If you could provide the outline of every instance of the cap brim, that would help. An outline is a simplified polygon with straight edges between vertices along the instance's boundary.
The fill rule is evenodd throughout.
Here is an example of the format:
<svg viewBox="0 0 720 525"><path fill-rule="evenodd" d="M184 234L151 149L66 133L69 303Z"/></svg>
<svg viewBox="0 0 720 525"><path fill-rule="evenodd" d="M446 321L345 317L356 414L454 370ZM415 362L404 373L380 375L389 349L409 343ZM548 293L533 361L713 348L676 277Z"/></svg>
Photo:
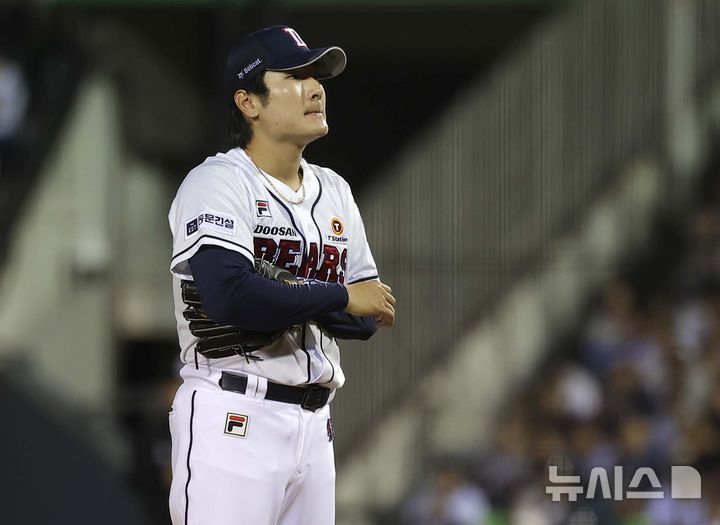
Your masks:
<svg viewBox="0 0 720 525"><path fill-rule="evenodd" d="M315 76L319 79L324 79L331 78L340 74L345 68L347 61L346 53L341 48L334 46L330 47L304 50L294 54L274 64L266 69L272 71L289 71L309 66L313 66L315 72Z"/></svg>

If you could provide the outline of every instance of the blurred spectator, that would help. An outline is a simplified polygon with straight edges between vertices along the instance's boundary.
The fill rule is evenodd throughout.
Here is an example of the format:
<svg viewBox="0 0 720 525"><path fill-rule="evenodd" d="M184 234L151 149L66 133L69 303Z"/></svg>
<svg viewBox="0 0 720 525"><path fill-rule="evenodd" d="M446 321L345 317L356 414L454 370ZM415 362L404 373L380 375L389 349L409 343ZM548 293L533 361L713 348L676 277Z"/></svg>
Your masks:
<svg viewBox="0 0 720 525"><path fill-rule="evenodd" d="M493 506L504 507L509 504L511 496L527 478L531 471L531 467L528 454L530 436L522 414L519 410L512 411L500 424L496 433L493 446L480 457L475 468L476 477L486 492Z"/></svg>
<svg viewBox="0 0 720 525"><path fill-rule="evenodd" d="M23 73L19 65L10 59L0 55L0 169L2 169L2 163L12 156L13 152L15 139L22 124L29 98L29 94Z"/></svg>
<svg viewBox="0 0 720 525"><path fill-rule="evenodd" d="M616 448L598 419L583 422L574 427L571 432L571 448L573 452L573 462L575 466L575 473L580 475L584 479L588 479L591 470L595 467L603 467L609 472L618 461Z"/></svg>
<svg viewBox="0 0 720 525"><path fill-rule="evenodd" d="M714 317L713 312L709 305L700 297L693 297L679 306L674 320L675 324L676 343L680 357L687 361L697 357L701 351L704 343L713 328Z"/></svg>
<svg viewBox="0 0 720 525"><path fill-rule="evenodd" d="M590 369L598 375L602 375L614 365L620 345L625 341L632 330L635 321L636 299L635 294L630 284L622 280L618 279L609 283L603 293L600 305L592 313L586 329L584 346L582 351L584 359Z"/></svg>
<svg viewBox="0 0 720 525"><path fill-rule="evenodd" d="M717 203L708 203L693 215L690 226L688 256L684 263L679 276L683 289L697 292L707 288L707 284L714 283L715 289L720 281L720 213L717 209Z"/></svg>
<svg viewBox="0 0 720 525"><path fill-rule="evenodd" d="M491 499L493 524L544 525L720 525L720 203L705 200L688 225L685 257L666 268L665 282L648 281L644 265L635 272L637 279L615 278L607 284L580 331L579 346L559 353L537 372L537 378L498 423L494 444L476 460L477 478ZM600 467L611 473L609 484L614 489L613 467L623 467L622 493L626 492L637 469L651 467L661 481L664 499L622 499L586 494L574 502L554 502L546 492L549 465L557 466L559 475L578 475L586 489L593 468ZM672 500L669 475L671 465L690 465L699 471L702 481L702 500ZM433 494L422 507L423 495L417 495L411 508L428 510L444 483L437 480ZM415 519L417 514L408 513L406 523L444 523ZM646 476L637 490L654 490ZM720 181L712 197L720 202ZM659 264L658 253L645 264Z"/></svg>
<svg viewBox="0 0 720 525"><path fill-rule="evenodd" d="M638 372L635 368L627 365L619 365L614 368L605 381L607 413L610 422L616 422L624 419L633 413L649 413L658 411L658 399L646 387L642 382Z"/></svg>
<svg viewBox="0 0 720 525"><path fill-rule="evenodd" d="M553 502L546 492L547 477L543 475L535 478L516 493L509 514L509 525L554 525L565 522L570 510L569 506L565 501L559 502Z"/></svg>
<svg viewBox="0 0 720 525"><path fill-rule="evenodd" d="M648 504L646 514L647 522L653 525L702 525L708 523L707 510L707 506L698 500L690 500L672 499L666 494L666 498L655 500L651 500Z"/></svg>
<svg viewBox="0 0 720 525"><path fill-rule="evenodd" d="M707 521L708 525L720 525L720 470L716 469L709 474L706 473L703 478L703 483L702 492L703 500L706 504L707 508Z"/></svg>
<svg viewBox="0 0 720 525"><path fill-rule="evenodd" d="M483 523L490 511L490 506L487 498L482 490L466 478L458 468L446 464L437 468L428 485L420 489L407 503L402 513L402 523L408 525L478 525Z"/></svg>
<svg viewBox="0 0 720 525"><path fill-rule="evenodd" d="M720 331L709 340L708 345L702 350L702 354L695 359L685 363L682 368L682 389L679 395L678 417L685 424L689 424L700 418L705 407L710 399L715 384L720 376L718 369L720 365Z"/></svg>
<svg viewBox="0 0 720 525"><path fill-rule="evenodd" d="M603 407L602 391L598 380L583 367L572 364L566 364L562 369L556 388L558 397L561 401L562 408L564 415L574 420L586 421L597 416Z"/></svg>
<svg viewBox="0 0 720 525"><path fill-rule="evenodd" d="M642 414L634 414L623 419L618 430L617 443L618 463L624 466L627 472L633 472L642 467L649 467L656 469L662 465L663 456L662 451L657 449L653 440L653 421L649 416Z"/></svg>

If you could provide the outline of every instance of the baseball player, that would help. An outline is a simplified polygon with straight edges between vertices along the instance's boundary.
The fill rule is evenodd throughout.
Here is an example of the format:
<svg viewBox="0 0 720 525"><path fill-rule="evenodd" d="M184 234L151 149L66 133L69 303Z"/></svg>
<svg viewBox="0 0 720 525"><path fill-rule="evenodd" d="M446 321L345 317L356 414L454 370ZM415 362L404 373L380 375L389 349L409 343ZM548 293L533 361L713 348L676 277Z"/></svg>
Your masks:
<svg viewBox="0 0 720 525"><path fill-rule="evenodd" d="M320 81L342 73L347 57L340 47L309 48L294 29L277 25L250 34L230 50L225 67L226 96L232 108L235 149L209 157L186 176L172 204L169 219L174 241L171 263L183 382L175 397L170 417L173 477L170 493L170 509L173 525L298 525L328 525L334 523L334 481L333 429L328 405L344 381L337 339L368 339L379 326L393 326L395 312L390 287L380 282L361 217L348 184L332 170L307 163L301 156L306 145L328 133L325 93Z"/></svg>

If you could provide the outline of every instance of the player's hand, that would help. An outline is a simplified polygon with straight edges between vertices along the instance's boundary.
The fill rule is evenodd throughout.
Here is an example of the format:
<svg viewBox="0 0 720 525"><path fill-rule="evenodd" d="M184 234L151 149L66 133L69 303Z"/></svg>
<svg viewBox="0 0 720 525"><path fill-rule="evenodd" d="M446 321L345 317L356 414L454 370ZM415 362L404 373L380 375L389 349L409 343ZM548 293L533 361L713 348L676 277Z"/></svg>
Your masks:
<svg viewBox="0 0 720 525"><path fill-rule="evenodd" d="M394 324L394 315L392 316L380 315L376 315L375 318L378 327L392 327Z"/></svg>
<svg viewBox="0 0 720 525"><path fill-rule="evenodd" d="M378 280L373 280L347 285L348 297L349 299L345 311L351 314L361 316L374 316L379 326L389 327L394 325L395 311L394 305L397 302L391 293L391 288Z"/></svg>

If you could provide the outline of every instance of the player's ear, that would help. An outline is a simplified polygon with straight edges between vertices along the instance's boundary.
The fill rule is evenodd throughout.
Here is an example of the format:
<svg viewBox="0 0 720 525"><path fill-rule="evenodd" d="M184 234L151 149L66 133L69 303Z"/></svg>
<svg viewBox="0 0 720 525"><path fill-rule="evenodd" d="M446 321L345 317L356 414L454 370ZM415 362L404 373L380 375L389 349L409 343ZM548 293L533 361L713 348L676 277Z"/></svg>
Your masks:
<svg viewBox="0 0 720 525"><path fill-rule="evenodd" d="M247 119L255 119L258 115L258 106L255 99L245 90L239 90L235 92L234 101L236 106L243 114Z"/></svg>

